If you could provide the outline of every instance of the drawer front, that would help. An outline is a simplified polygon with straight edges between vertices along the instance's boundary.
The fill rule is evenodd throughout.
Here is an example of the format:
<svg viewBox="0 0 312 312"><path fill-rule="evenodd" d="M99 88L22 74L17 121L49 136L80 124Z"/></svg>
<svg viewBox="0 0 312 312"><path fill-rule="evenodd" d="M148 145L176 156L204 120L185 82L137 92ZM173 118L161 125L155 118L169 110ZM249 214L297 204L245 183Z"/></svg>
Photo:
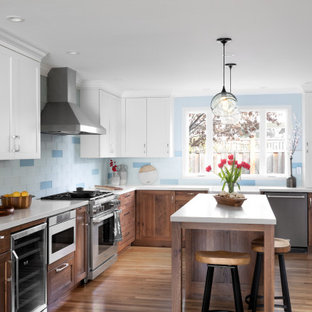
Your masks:
<svg viewBox="0 0 312 312"><path fill-rule="evenodd" d="M120 221L122 225L126 225L131 223L134 222L135 222L135 212L133 208L134 207L126 207L124 208L123 208L121 213L120 216Z"/></svg>
<svg viewBox="0 0 312 312"><path fill-rule="evenodd" d="M134 192L130 192L120 195L119 199L121 202L121 206L134 203L135 201L135 192L133 191Z"/></svg>
<svg viewBox="0 0 312 312"><path fill-rule="evenodd" d="M175 206L176 210L177 210L187 203L189 201L195 196L198 194L203 193L209 193L206 191L176 191L175 194Z"/></svg>
<svg viewBox="0 0 312 312"><path fill-rule="evenodd" d="M0 234L0 253L2 253L6 252L10 250L10 231L1 231Z"/></svg>
<svg viewBox="0 0 312 312"><path fill-rule="evenodd" d="M48 303L52 303L63 295L72 288L73 288L75 283L74 268L74 257L69 258L67 257L62 261L58 262L59 264L48 272Z"/></svg>

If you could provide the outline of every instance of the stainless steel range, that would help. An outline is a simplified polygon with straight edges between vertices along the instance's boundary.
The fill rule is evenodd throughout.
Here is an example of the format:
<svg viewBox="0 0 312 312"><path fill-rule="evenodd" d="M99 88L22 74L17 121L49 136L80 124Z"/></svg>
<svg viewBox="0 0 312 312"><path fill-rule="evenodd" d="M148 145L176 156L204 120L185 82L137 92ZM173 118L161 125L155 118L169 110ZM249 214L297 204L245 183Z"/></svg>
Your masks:
<svg viewBox="0 0 312 312"><path fill-rule="evenodd" d="M88 258L89 266L88 279L94 279L117 260L117 244L118 234L120 234L119 216L119 212L118 208L120 203L116 195L110 192L95 190L97 191L77 189L77 191L58 194L40 198L46 200L66 200L85 199L89 200L88 221L89 219L88 244Z"/></svg>

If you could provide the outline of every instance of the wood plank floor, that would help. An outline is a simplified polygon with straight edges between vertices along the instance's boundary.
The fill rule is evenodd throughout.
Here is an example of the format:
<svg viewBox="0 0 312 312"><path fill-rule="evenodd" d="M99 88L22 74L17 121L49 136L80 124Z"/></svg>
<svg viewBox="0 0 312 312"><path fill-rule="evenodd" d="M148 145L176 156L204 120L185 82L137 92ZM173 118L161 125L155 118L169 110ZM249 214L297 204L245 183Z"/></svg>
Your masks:
<svg viewBox="0 0 312 312"><path fill-rule="evenodd" d="M83 312L92 311L96 312L137 311L154 312L171 311L171 248L138 247L131 247L126 251L120 255L118 261L114 265L95 280L90 282L86 285L77 288L58 305L58 308L53 309L53 312ZM307 312L312 311L312 256L305 254L289 254L286 258L286 262L291 299L294 312ZM187 300L184 305L184 311L201 311L201 300ZM278 274L278 267L276 267L276 292L280 295L280 284ZM211 308L218 308L225 303L221 303ZM223 307L233 309L232 305Z"/></svg>

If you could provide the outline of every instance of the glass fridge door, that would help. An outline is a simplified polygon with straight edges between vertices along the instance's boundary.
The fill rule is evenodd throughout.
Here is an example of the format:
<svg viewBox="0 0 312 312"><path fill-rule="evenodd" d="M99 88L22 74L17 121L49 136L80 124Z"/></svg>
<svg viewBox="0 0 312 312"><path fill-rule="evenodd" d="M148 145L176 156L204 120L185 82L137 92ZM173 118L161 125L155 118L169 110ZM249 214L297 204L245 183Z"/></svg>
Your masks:
<svg viewBox="0 0 312 312"><path fill-rule="evenodd" d="M47 263L47 252L46 223L44 223L14 234L11 236L12 250L12 311L20 312L41 311L47 307L47 281L46 277Z"/></svg>

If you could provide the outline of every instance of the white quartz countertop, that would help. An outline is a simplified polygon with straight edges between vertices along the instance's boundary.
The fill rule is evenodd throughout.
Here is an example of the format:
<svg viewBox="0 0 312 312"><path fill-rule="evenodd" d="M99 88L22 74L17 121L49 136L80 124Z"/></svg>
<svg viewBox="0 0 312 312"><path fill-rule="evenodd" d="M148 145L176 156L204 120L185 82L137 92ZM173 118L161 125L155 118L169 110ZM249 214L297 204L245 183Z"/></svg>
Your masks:
<svg viewBox="0 0 312 312"><path fill-rule="evenodd" d="M173 214L170 217L171 222L190 222L213 223L249 224L276 224L276 218L265 195L246 195L247 200L243 204L241 207L235 207L217 204L212 194L199 194Z"/></svg>
<svg viewBox="0 0 312 312"><path fill-rule="evenodd" d="M48 217L54 215L86 205L88 205L88 201L82 200L67 201L63 200L38 200L34 199L31 206L26 209L15 209L14 214L8 216L0 217L0 231L31 222L39 219Z"/></svg>
<svg viewBox="0 0 312 312"><path fill-rule="evenodd" d="M219 185L214 186L210 185L134 185L128 186L120 186L123 190L113 191L113 192L118 195L124 194L132 191L139 190L160 190L191 191L207 191L210 193L216 193L221 192L222 187ZM290 192L288 193L295 192L312 192L312 187L301 187L295 188L281 187L259 186L241 186L241 190L239 192L246 194L258 194L261 192Z"/></svg>

